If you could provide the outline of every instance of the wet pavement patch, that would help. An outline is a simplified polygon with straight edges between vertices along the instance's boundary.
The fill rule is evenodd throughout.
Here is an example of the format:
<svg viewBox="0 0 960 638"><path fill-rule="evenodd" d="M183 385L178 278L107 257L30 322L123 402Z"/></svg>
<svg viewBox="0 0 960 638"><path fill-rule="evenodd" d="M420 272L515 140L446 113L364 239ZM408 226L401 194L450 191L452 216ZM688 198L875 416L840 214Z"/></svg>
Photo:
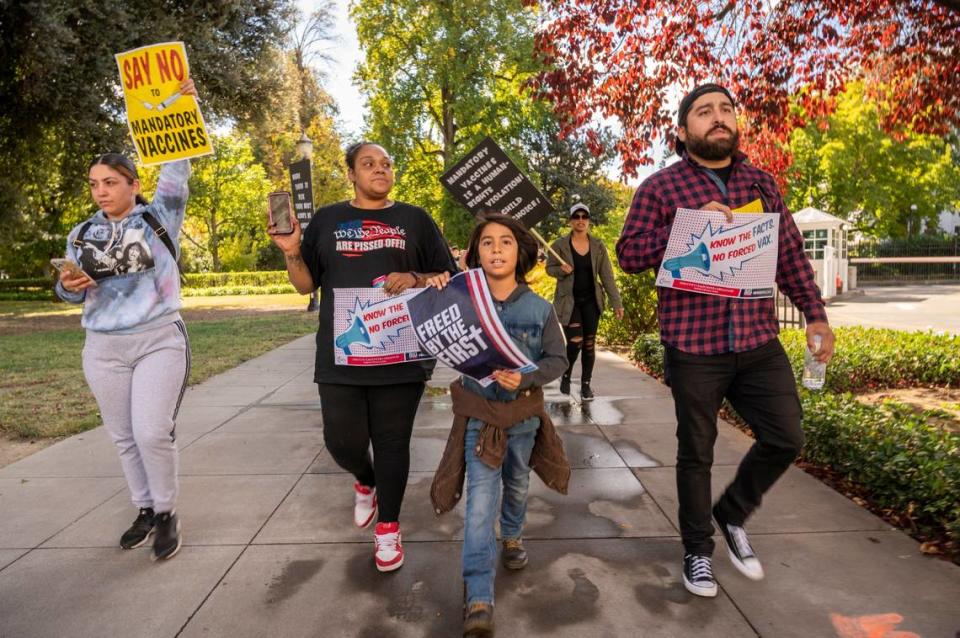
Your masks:
<svg viewBox="0 0 960 638"><path fill-rule="evenodd" d="M295 560L287 563L280 574L273 579L268 587L266 594L266 604L277 604L291 597L307 582L320 571L325 561L318 559L312 560Z"/></svg>

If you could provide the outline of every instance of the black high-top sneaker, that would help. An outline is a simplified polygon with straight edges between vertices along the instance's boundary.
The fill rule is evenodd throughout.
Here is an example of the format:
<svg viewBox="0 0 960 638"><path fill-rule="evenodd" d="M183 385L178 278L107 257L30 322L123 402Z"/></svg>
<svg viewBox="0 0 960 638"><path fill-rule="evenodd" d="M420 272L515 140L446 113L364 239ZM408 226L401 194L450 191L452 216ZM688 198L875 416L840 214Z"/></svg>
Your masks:
<svg viewBox="0 0 960 638"><path fill-rule="evenodd" d="M133 549L141 546L146 543L155 526L155 514L153 508L140 508L138 516L129 529L124 532L120 540L120 547L123 549Z"/></svg>
<svg viewBox="0 0 960 638"><path fill-rule="evenodd" d="M685 554L683 560L683 571L682 575L684 587L690 592L698 596L707 597L715 597L718 591L717 584L712 572L711 558L709 556L693 554Z"/></svg>
<svg viewBox="0 0 960 638"><path fill-rule="evenodd" d="M571 390L571 378L569 374L565 374L561 377L560 386L560 392L565 395L569 395Z"/></svg>
<svg viewBox="0 0 960 638"><path fill-rule="evenodd" d="M728 554L731 561L737 570L752 580L762 580L765 575L761 564L749 541L747 534L743 527L727 523L723 519L717 506L712 509L714 519L721 533L728 548Z"/></svg>
<svg viewBox="0 0 960 638"><path fill-rule="evenodd" d="M176 514L171 512L164 512L156 515L156 528L153 549L153 560L164 560L172 558L179 550L181 546L182 540L179 520Z"/></svg>
<svg viewBox="0 0 960 638"><path fill-rule="evenodd" d="M581 381L581 401L585 402L590 401L594 399L594 394L592 390L590 385L590 381Z"/></svg>

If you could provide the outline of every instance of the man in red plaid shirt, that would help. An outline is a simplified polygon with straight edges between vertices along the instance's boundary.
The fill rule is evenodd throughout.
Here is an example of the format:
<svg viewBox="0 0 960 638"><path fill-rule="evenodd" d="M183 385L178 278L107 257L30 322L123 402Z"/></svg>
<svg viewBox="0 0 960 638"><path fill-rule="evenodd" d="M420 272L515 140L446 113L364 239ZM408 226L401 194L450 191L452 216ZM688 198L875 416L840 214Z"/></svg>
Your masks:
<svg viewBox="0 0 960 638"><path fill-rule="evenodd" d="M744 522L759 505L764 494L796 458L802 446L801 408L791 365L777 337L779 329L773 299L738 299L658 287L658 315L665 352L665 378L673 393L678 424L677 482L680 526L684 548L683 577L685 587L694 594L711 597L718 593L710 560L714 549L712 517L720 528L734 566L750 579L762 580L764 572L743 528ZM822 340L816 358L825 362L833 355L834 341L813 271L803 249L803 240L770 175L750 165L738 149L739 137L733 98L726 89L713 83L696 87L682 99L678 113L677 150L681 160L645 179L636 192L616 250L622 270L633 274L661 265L677 208L722 211L732 223L734 209L760 198L765 212L780 213L777 285L803 313L807 322L807 341L812 351L815 334ZM732 482L713 506L710 481L718 412L725 397L752 428L757 440L742 461Z"/></svg>

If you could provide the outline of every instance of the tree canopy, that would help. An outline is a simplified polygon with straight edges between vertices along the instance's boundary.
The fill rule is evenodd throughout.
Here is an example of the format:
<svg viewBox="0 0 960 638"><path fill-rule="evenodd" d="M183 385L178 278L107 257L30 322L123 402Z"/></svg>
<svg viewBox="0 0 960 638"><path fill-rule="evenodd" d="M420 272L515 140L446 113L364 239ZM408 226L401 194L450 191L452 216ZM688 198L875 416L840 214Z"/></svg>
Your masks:
<svg viewBox="0 0 960 638"><path fill-rule="evenodd" d="M593 154L583 138L558 139L560 126L547 103L536 99L527 85L542 67L533 53L536 13L523 8L521 0L472 0L461 2L436 2L359 0L352 9L365 59L356 76L369 97L369 125L371 139L384 145L394 155L398 166L397 197L411 201L435 213L448 239L462 243L472 224L471 216L441 188L439 176L483 138L491 135L542 190L561 214L542 223L541 230L549 235L561 229L573 195L579 195L601 219L615 202L602 176L610 154Z"/></svg>
<svg viewBox="0 0 960 638"><path fill-rule="evenodd" d="M790 146L793 162L788 172L787 204L794 210L811 205L844 219L849 219L865 234L880 237L917 236L923 228L935 230L940 211L960 206L960 164L951 145L941 137L908 131L894 138L881 127L886 113L892 107L867 99L863 83L851 83L837 99L835 111L829 116L792 131Z"/></svg>
<svg viewBox="0 0 960 638"><path fill-rule="evenodd" d="M270 185L262 166L255 162L248 138L234 134L214 136L215 155L195 160L189 185L190 197L184 228L184 236L193 246L188 250L194 261L215 272L223 271L225 265L232 270L251 270L255 268L257 249L271 243L265 232L266 198Z"/></svg>
<svg viewBox="0 0 960 638"><path fill-rule="evenodd" d="M369 128L372 139L384 145L396 158L400 175L397 194L439 213L441 226L453 236L464 235L472 220L442 192L438 179L441 173L487 134L504 144L516 136L519 126L534 108L529 97L521 93L522 85L537 67L532 51L535 16L521 6L520 0L467 0L460 2L440 2L360 0L351 9L365 57L356 75L369 98Z"/></svg>
<svg viewBox="0 0 960 638"><path fill-rule="evenodd" d="M792 2L754 0L524 0L543 14L535 46L548 68L537 76L534 85L554 106L566 133L591 127L596 118L613 118L622 126L622 135L615 145L626 174L635 175L639 166L653 162L649 152L656 139L673 139L676 103L684 91L709 79L726 84L736 96L747 132L747 149L754 161L780 176L789 163L786 145L790 132L811 118L825 116L835 108L835 97L850 79L863 79L866 94L894 106L883 114L883 128L896 134L905 126L918 133L942 134L960 123L960 91L955 90L960 71L960 2L942 0L799 0ZM791 97L801 93L800 112L791 112Z"/></svg>
<svg viewBox="0 0 960 638"><path fill-rule="evenodd" d="M193 76L197 79L203 110L208 119L239 122L257 118L280 81L274 69L275 56L284 40L293 8L293 0L253 0L236 4L208 0L157 2L145 0L102 0L96 3L61 0L29 0L0 3L0 190L0 247L4 247L0 268L11 273L34 272L48 257L62 253L64 229L90 211L85 191L87 162L101 152L132 150L123 116L123 106L114 54L140 46L168 40L184 40Z"/></svg>

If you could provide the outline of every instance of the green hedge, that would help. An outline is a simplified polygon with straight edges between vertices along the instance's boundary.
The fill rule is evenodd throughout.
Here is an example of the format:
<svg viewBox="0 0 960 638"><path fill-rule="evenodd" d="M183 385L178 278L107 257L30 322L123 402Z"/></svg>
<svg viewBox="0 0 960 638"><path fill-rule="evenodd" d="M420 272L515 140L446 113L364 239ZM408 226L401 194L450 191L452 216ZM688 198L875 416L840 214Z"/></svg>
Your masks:
<svg viewBox="0 0 960 638"><path fill-rule="evenodd" d="M945 534L960 543L960 436L928 421L949 415L939 411L916 412L909 407L891 400L879 406L866 405L844 390L936 385L957 387L960 383L960 338L954 336L858 328L837 328L837 352L828 367L825 391L813 392L799 388L804 410L803 428L807 439L802 456L815 464L830 466L867 489L877 505L908 513L923 534ZM633 358L652 375L663 378L663 349L657 334L639 336L633 346ZM803 330L783 331L781 339L799 376L805 341Z"/></svg>
<svg viewBox="0 0 960 638"><path fill-rule="evenodd" d="M803 426L806 437L803 458L818 464L830 466L868 489L876 505L908 513L922 534L940 535L944 530L953 541L960 541L960 434L927 424L929 419L945 415L938 411L916 413L910 407L891 401L879 406L863 405L850 393L813 392L800 388L804 413Z"/></svg>
<svg viewBox="0 0 960 638"><path fill-rule="evenodd" d="M647 333L642 335L634 341L633 350L633 359L645 369L650 374L660 379L663 379L663 364L664 348L660 341L659 334L655 334Z"/></svg>
<svg viewBox="0 0 960 638"><path fill-rule="evenodd" d="M278 284L256 286L252 285L245 286L241 285L235 285L215 287L206 287L200 288L186 287L182 288L181 293L183 297L220 296L243 295L258 295L279 294L296 293L295 289L290 283Z"/></svg>
<svg viewBox="0 0 960 638"><path fill-rule="evenodd" d="M835 328L837 339L836 353L827 368L826 389L837 392L857 392L870 389L924 386L960 387L960 336L940 335L928 332L907 332L885 329L850 327ZM805 333L800 330L786 330L781 333L781 340L799 378L802 368Z"/></svg>
<svg viewBox="0 0 960 638"><path fill-rule="evenodd" d="M872 389L925 386L960 387L960 336L855 327L840 327L835 329L837 340L836 352L828 366L825 389L836 392L854 392ZM657 334L643 334L635 341L633 347L633 358L655 376L662 377L663 349ZM799 379L802 370L805 335L803 330L792 329L782 331L780 338Z"/></svg>
<svg viewBox="0 0 960 638"><path fill-rule="evenodd" d="M40 277L38 278L8 279L0 279L0 300L18 301L50 300L54 298L53 288L55 279Z"/></svg>
<svg viewBox="0 0 960 638"><path fill-rule="evenodd" d="M186 283L183 289L192 288L212 288L251 287L289 285L287 271L281 271L202 273L190 273L185 275ZM257 294L255 293L229 293L233 294Z"/></svg>
<svg viewBox="0 0 960 638"><path fill-rule="evenodd" d="M30 290L42 288L48 288L53 285L54 280L50 278L40 277L34 278L6 279L0 279L0 292L12 292Z"/></svg>
<svg viewBox="0 0 960 638"><path fill-rule="evenodd" d="M624 273L618 268L614 268L616 284L621 296L625 311L623 320L617 320L609 308L603 313L598 332L600 338L606 343L629 345L636 336L658 330L657 311L657 302L654 270L649 270L636 276Z"/></svg>
<svg viewBox="0 0 960 638"><path fill-rule="evenodd" d="M200 296L252 295L267 294L283 294L297 292L289 282L286 271L265 271L259 272L191 273L185 275L185 284L182 288L183 297ZM44 278L30 278L28 279L0 279L0 300L17 301L50 300L56 298L53 289L55 280Z"/></svg>

